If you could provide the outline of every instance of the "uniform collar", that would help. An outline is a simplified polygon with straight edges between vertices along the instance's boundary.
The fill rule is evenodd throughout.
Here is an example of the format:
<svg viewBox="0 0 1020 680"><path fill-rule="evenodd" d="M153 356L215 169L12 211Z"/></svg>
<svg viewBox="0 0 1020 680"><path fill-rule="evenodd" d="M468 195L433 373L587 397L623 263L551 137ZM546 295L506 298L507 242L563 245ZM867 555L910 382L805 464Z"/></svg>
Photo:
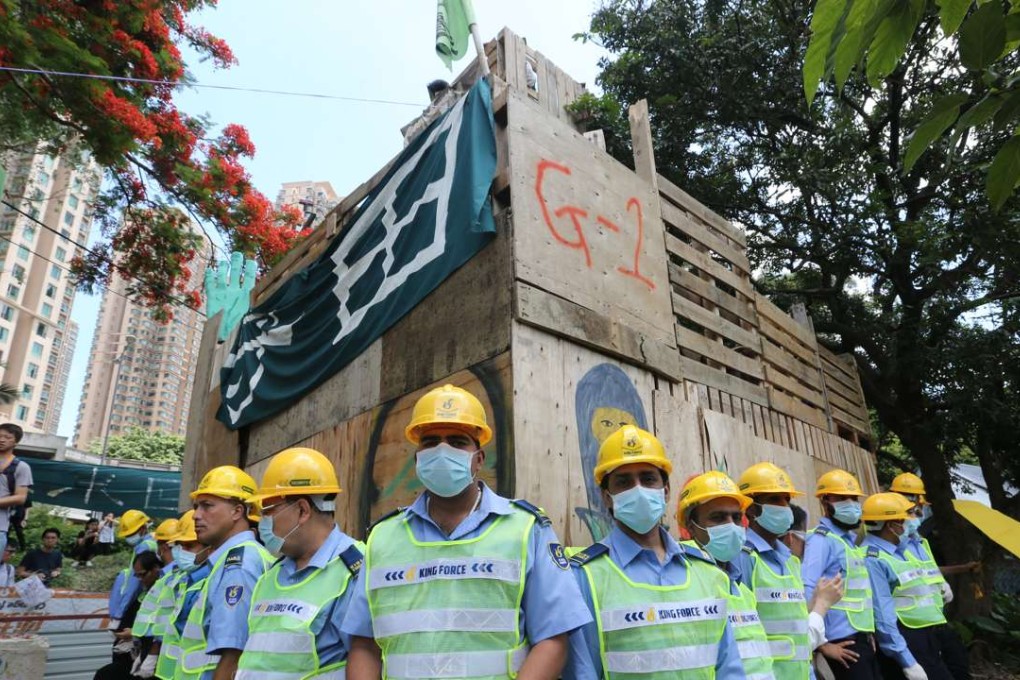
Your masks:
<svg viewBox="0 0 1020 680"><path fill-rule="evenodd" d="M867 545L876 547L889 554L895 556L899 554L899 546L883 539L874 534L868 533L864 542Z"/></svg>
<svg viewBox="0 0 1020 680"><path fill-rule="evenodd" d="M222 545L209 555L207 563L214 564L220 555L242 543L255 540L255 536L253 532L249 530L245 530L227 539Z"/></svg>
<svg viewBox="0 0 1020 680"><path fill-rule="evenodd" d="M310 568L323 569L339 554L353 543L353 540L343 534L335 524L323 543L308 562L305 568Z"/></svg>
<svg viewBox="0 0 1020 680"><path fill-rule="evenodd" d="M775 547L755 531L753 527L748 527L746 543L755 549L758 553L774 552L781 561L787 560L792 553L789 549L782 541L777 539Z"/></svg>
<svg viewBox="0 0 1020 680"><path fill-rule="evenodd" d="M824 526L831 531L831 532L853 544L856 537L856 535L853 530L845 530L838 526L829 517L824 517L820 519L820 524Z"/></svg>
<svg viewBox="0 0 1020 680"><path fill-rule="evenodd" d="M650 550L641 546L623 531L619 524L615 523L605 542L615 551L615 555L619 560L619 566L626 567L638 557L642 552ZM664 542L666 562L671 561L681 555L682 551L678 543L660 525L659 530Z"/></svg>
<svg viewBox="0 0 1020 680"><path fill-rule="evenodd" d="M494 492L483 482L478 482L481 489L481 497L478 508L470 514L480 513L484 517L490 514L507 515L512 514L512 508L509 500L500 496ZM417 515L421 519L432 522L427 510L428 491L419 495L415 502L405 510L405 516Z"/></svg>

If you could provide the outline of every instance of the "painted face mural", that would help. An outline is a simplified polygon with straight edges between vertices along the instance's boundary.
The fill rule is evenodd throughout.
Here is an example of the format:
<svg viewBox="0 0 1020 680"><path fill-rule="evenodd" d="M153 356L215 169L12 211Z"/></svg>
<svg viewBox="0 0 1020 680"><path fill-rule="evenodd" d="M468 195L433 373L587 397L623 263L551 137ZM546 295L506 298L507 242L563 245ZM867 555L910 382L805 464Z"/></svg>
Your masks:
<svg viewBox="0 0 1020 680"><path fill-rule="evenodd" d="M578 383L575 398L575 410L588 506L575 508L575 512L588 528L593 541L599 541L607 535L612 526L612 519L602 502L600 491L594 480L594 469L597 463L599 446L608 436L624 425L630 424L647 429L644 405L631 379L616 364L602 363L591 368Z"/></svg>

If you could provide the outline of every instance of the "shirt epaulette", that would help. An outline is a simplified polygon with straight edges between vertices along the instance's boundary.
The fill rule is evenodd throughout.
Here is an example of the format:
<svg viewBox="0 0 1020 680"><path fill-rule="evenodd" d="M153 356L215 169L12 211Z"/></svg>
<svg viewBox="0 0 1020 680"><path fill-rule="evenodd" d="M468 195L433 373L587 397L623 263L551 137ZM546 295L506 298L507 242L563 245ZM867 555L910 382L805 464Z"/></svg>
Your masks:
<svg viewBox="0 0 1020 680"><path fill-rule="evenodd" d="M406 506L404 507L399 507L384 515L374 522L369 526L368 530L369 534L373 528L381 523L402 513L406 510Z"/></svg>
<svg viewBox="0 0 1020 680"><path fill-rule="evenodd" d="M551 526L551 520L542 509L523 499L512 499L510 502L519 508L528 512L534 516L539 524L544 527Z"/></svg>
<svg viewBox="0 0 1020 680"><path fill-rule="evenodd" d="M223 565L224 569L235 566L241 566L243 562L245 547L246 546L240 545L231 549L227 554Z"/></svg>
<svg viewBox="0 0 1020 680"><path fill-rule="evenodd" d="M608 546L601 542L597 542L568 558L571 562L578 566L582 566L610 552Z"/></svg>
<svg viewBox="0 0 1020 680"><path fill-rule="evenodd" d="M878 558L880 557L880 553L879 549L875 546L868 546L866 553L867 557Z"/></svg>
<svg viewBox="0 0 1020 680"><path fill-rule="evenodd" d="M716 562L705 552L700 548L684 543L680 544L681 549L685 556L702 561L715 566Z"/></svg>
<svg viewBox="0 0 1020 680"><path fill-rule="evenodd" d="M742 551L749 555L753 555L756 551L752 545L745 543L742 547Z"/></svg>
<svg viewBox="0 0 1020 680"><path fill-rule="evenodd" d="M364 555L357 545L352 545L337 556L342 560L350 572L355 576L359 573L363 563Z"/></svg>
<svg viewBox="0 0 1020 680"><path fill-rule="evenodd" d="M825 536L831 533L829 529L822 525L818 525L813 531L813 532L823 536Z"/></svg>

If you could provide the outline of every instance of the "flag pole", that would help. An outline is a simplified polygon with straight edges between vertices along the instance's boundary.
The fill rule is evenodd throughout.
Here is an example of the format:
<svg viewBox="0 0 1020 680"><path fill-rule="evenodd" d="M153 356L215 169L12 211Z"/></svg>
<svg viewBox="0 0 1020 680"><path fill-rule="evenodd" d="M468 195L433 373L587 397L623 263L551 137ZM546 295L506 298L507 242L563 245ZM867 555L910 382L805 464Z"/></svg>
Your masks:
<svg viewBox="0 0 1020 680"><path fill-rule="evenodd" d="M490 74L490 71L487 58L485 53L473 7L472 0L462 0L462 4L466 14L470 32L474 43L480 66L482 76L487 78Z"/></svg>

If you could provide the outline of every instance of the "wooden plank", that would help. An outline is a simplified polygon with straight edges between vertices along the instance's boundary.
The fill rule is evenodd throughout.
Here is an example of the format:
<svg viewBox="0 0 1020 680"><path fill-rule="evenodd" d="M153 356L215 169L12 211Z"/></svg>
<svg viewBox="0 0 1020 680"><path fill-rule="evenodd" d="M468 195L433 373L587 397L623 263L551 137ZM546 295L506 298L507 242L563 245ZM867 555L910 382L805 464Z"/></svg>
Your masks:
<svg viewBox="0 0 1020 680"><path fill-rule="evenodd" d="M848 376L842 371L834 367L831 361L830 361L823 356L819 355L823 372L831 382L837 383L850 393L856 394L858 391L857 383L854 377Z"/></svg>
<svg viewBox="0 0 1020 680"><path fill-rule="evenodd" d="M761 406L751 403L751 422L757 436L761 438L768 439Z"/></svg>
<svg viewBox="0 0 1020 680"><path fill-rule="evenodd" d="M770 341L762 340L762 359L785 371L819 392L823 389L822 375L814 365L805 363L787 353Z"/></svg>
<svg viewBox="0 0 1020 680"><path fill-rule="evenodd" d="M773 366L765 364L765 381L779 388L816 406L822 411L825 407L825 400L822 393L807 386L802 383L778 370Z"/></svg>
<svg viewBox="0 0 1020 680"><path fill-rule="evenodd" d="M517 282L515 300L516 318L520 321L563 337L569 338L585 346L600 350L635 364L641 365L672 380L679 380L682 374L676 349L640 333L626 325L612 320L596 312L522 282Z"/></svg>
<svg viewBox="0 0 1020 680"><path fill-rule="evenodd" d="M863 420L867 420L868 412L864 406L858 403L849 401L838 394L830 391L829 398L832 407L840 409L850 415Z"/></svg>
<svg viewBox="0 0 1020 680"><path fill-rule="evenodd" d="M671 234L666 234L666 242L667 250L705 272L709 275L730 286L750 298L755 295L750 281L738 273L730 270L714 260L708 255L699 251Z"/></svg>
<svg viewBox="0 0 1020 680"><path fill-rule="evenodd" d="M674 313L679 317L686 319L712 332L727 338L756 353L760 353L760 340L755 330L747 330L696 304L678 294L673 293L672 297Z"/></svg>
<svg viewBox="0 0 1020 680"><path fill-rule="evenodd" d="M662 201L661 208L662 215L665 222L710 249L747 275L750 271L750 263L742 247L732 245L723 238L715 235L710 229L694 220L685 212L668 201Z"/></svg>
<svg viewBox="0 0 1020 680"><path fill-rule="evenodd" d="M652 138L650 126L648 104L646 99L642 99L628 108L628 116L632 142L634 164L635 172L641 177L657 188L657 176Z"/></svg>
<svg viewBox="0 0 1020 680"><path fill-rule="evenodd" d="M772 386L767 387L771 407L776 410L787 414L813 425L825 424L825 413L810 406L791 396L778 391Z"/></svg>
<svg viewBox="0 0 1020 680"><path fill-rule="evenodd" d="M705 357L713 360L760 380L764 377L763 367L757 357L748 357L728 348L719 341L710 339L699 333L678 325L677 330L677 342L679 347L692 350Z"/></svg>
<svg viewBox="0 0 1020 680"><path fill-rule="evenodd" d="M758 314L765 317L772 323L791 335L812 350L817 346L817 340L811 331L800 324L761 294L756 294L754 299Z"/></svg>
<svg viewBox="0 0 1020 680"><path fill-rule="evenodd" d="M847 401L855 404L862 403L862 396L855 390L849 387L837 379L830 373L824 373L825 384L827 389L831 395L838 395Z"/></svg>
<svg viewBox="0 0 1020 680"><path fill-rule="evenodd" d="M748 302L730 294L717 286L711 281L707 281L691 273L676 263L668 263L670 281L674 284L688 290L709 302L743 319L753 326L757 326L757 316L753 306Z"/></svg>
<svg viewBox="0 0 1020 680"><path fill-rule="evenodd" d="M831 406L832 416L834 420L859 432L866 433L869 437L872 436L872 431L869 423L842 410Z"/></svg>
<svg viewBox="0 0 1020 680"><path fill-rule="evenodd" d="M847 380L853 381L856 377L856 364L847 364L847 362L823 345L819 345L819 353L824 360L830 364L832 368L836 370L844 376Z"/></svg>
<svg viewBox="0 0 1020 680"><path fill-rule="evenodd" d="M691 381L720 389L763 406L768 406L767 395L764 388L729 374L721 370L712 368L706 365L686 357L681 357L681 366L684 378Z"/></svg>
<svg viewBox="0 0 1020 680"><path fill-rule="evenodd" d="M805 363L813 365L816 360L816 355L813 349L806 347L780 328L775 325L766 317L759 315L758 317L759 321L758 325L760 333L767 338L784 349L794 354Z"/></svg>
<svg viewBox="0 0 1020 680"><path fill-rule="evenodd" d="M787 445L787 434L780 419L780 414L774 410L769 410L769 418L772 423L774 432L776 436L775 442L785 447Z"/></svg>
<svg viewBox="0 0 1020 680"><path fill-rule="evenodd" d="M746 247L747 243L746 235L743 230L737 227L702 204L660 174L659 179L659 188L661 193L680 207L688 211L707 223L740 246Z"/></svg>

